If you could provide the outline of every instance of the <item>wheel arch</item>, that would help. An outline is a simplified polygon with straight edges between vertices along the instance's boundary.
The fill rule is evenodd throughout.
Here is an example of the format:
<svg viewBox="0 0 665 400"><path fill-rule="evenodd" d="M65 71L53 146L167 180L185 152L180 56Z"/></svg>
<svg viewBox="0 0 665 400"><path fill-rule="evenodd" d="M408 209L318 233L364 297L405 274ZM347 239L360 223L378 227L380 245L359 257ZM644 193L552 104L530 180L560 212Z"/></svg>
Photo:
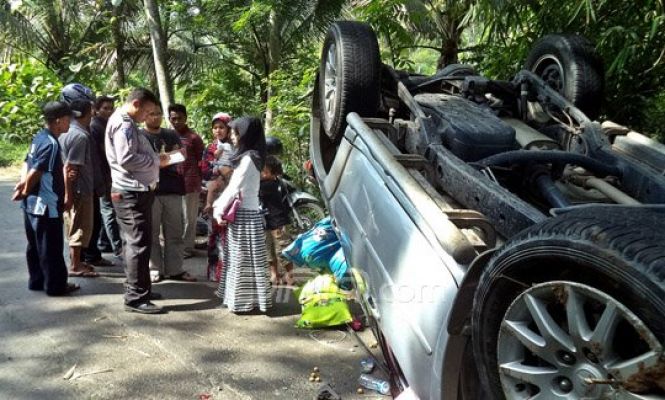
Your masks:
<svg viewBox="0 0 665 400"><path fill-rule="evenodd" d="M471 341L470 318L475 291L481 276L486 266L499 247L480 253L471 263L460 285L451 309L447 323L443 325L437 340L434 365L438 370L433 371L433 378L440 377L440 385L436 379L432 379L432 384L430 390L431 399L441 398L464 399L464 386L462 379L464 367L468 362L475 363L471 347Z"/></svg>
<svg viewBox="0 0 665 400"><path fill-rule="evenodd" d="M471 263L460 285L458 293L454 301L446 327L449 335L470 335L470 313L472 309L475 291L481 276L486 266L499 247L497 247L486 251L477 256Z"/></svg>

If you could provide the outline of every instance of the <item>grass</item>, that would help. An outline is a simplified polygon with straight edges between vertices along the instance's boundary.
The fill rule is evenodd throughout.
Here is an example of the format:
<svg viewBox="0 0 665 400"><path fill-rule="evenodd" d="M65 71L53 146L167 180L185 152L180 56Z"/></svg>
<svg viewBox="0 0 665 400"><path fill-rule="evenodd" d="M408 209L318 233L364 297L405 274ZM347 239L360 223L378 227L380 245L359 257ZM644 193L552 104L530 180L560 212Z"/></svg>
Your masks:
<svg viewBox="0 0 665 400"><path fill-rule="evenodd" d="M17 143L0 139L0 167L5 167L14 166L19 164L23 161L25 156L28 149L29 143Z"/></svg>

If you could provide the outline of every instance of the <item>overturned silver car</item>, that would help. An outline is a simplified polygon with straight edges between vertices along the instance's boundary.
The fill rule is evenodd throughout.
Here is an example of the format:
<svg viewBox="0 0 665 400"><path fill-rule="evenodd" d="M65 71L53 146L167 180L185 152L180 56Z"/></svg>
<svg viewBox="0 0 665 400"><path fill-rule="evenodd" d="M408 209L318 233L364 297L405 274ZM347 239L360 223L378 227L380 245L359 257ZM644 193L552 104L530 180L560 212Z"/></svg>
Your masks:
<svg viewBox="0 0 665 400"><path fill-rule="evenodd" d="M394 396L407 388L423 399L665 399L665 147L625 127L592 121L599 115L603 86L603 66L586 39L570 35L548 35L535 44L522 71L508 81L483 78L467 65L451 65L428 77L397 71L380 61L376 36L369 26L355 22L337 22L326 36L312 108L310 151L316 175L350 266L356 271L355 287L390 369Z"/></svg>

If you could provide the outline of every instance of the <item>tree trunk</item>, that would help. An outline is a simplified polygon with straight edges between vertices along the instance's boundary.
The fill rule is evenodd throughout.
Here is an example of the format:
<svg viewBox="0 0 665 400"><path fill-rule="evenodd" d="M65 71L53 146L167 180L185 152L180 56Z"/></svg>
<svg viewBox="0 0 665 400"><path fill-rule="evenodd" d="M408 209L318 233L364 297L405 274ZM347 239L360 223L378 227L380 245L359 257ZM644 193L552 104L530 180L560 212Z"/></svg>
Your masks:
<svg viewBox="0 0 665 400"><path fill-rule="evenodd" d="M124 88L126 84L126 76L124 68L124 40L121 29L120 22L120 18L122 18L121 5L113 8L113 16L111 20L111 25L113 40L116 50L115 69L116 89Z"/></svg>
<svg viewBox="0 0 665 400"><path fill-rule="evenodd" d="M441 69L447 65L451 64L455 64L459 62L458 54L459 46L464 28L460 27L460 18L456 18L449 15L444 17L446 21L447 30L447 34L443 35L444 37L440 52L439 58L437 62L437 69Z"/></svg>
<svg viewBox="0 0 665 400"><path fill-rule="evenodd" d="M269 105L270 97L272 96L274 88L271 79L271 74L278 69L281 62L282 48L281 35L280 31L281 27L281 23L276 11L272 8L269 18L270 29L268 47L268 60L269 64L268 69L268 74L266 96L266 105L265 128L266 135L270 134L270 132L273 126L273 108Z"/></svg>
<svg viewBox="0 0 665 400"><path fill-rule="evenodd" d="M452 64L458 63L458 40L445 40L440 51L440 55L437 62L437 69L441 69L447 65Z"/></svg>
<svg viewBox="0 0 665 400"><path fill-rule="evenodd" d="M170 76L167 59L167 42L162 28L158 6L156 0L144 0L144 4L150 33L153 52L154 64L163 112L167 115L168 106L172 103L173 93L172 81Z"/></svg>

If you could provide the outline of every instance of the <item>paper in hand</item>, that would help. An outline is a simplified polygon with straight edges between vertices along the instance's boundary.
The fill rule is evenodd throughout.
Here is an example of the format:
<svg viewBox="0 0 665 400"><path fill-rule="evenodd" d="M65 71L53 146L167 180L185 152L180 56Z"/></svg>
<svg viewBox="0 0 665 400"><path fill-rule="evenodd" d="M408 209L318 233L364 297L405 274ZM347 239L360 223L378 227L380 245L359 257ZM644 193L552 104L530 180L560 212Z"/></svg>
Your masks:
<svg viewBox="0 0 665 400"><path fill-rule="evenodd" d="M168 161L168 165L171 165L179 163L185 161L185 157L184 156L180 150L178 150L167 154L169 158Z"/></svg>

